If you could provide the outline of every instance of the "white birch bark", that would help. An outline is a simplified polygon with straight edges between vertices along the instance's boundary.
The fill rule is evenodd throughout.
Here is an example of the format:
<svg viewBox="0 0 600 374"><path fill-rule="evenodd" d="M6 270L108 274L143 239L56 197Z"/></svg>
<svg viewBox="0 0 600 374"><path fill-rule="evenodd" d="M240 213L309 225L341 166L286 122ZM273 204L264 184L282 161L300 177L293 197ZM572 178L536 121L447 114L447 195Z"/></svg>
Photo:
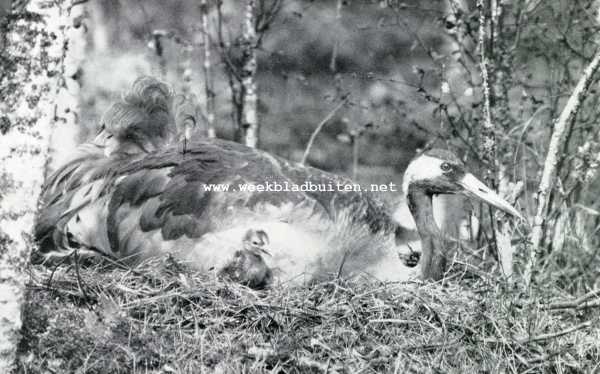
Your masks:
<svg viewBox="0 0 600 374"><path fill-rule="evenodd" d="M488 59L485 52L486 29L488 25L485 15L484 2L481 0L477 0L477 6L480 14L479 19L479 46L481 58L480 63L484 98L483 113L484 119L481 131L481 143L479 147L482 159L488 162L487 178L490 182L495 180L499 194L504 197L521 192L508 188L511 186L504 171L505 166L500 164L496 156L497 148L495 133L497 124L492 121L491 97L488 67ZM498 212L493 215L495 242L502 271L507 279L511 279L513 274L513 255L515 250L511 243L511 233L508 225L503 221L505 214ZM494 0L490 2L492 16L490 22L492 43L497 44L497 37L499 33L499 18L502 12L502 5ZM500 87L500 81L504 76L496 71L496 87ZM501 90L497 89L495 93L497 96Z"/></svg>
<svg viewBox="0 0 600 374"><path fill-rule="evenodd" d="M206 112L208 135L209 138L215 138L216 134L214 125L215 119L215 95L213 85L211 58L211 42L209 32L209 9L208 0L201 0L201 24L204 56L203 61L203 69L205 81L206 108Z"/></svg>
<svg viewBox="0 0 600 374"><path fill-rule="evenodd" d="M93 26L93 30L91 30L91 34L90 41L94 51L105 53L109 50L110 46L109 26L108 17L105 13L103 3L95 1L97 2L90 2L88 7L90 19Z"/></svg>
<svg viewBox="0 0 600 374"><path fill-rule="evenodd" d="M255 148L258 144L259 136L259 129L257 113L257 96L256 73L257 68L256 49L256 45L257 37L255 27L255 13L257 0L246 0L244 20L243 39L243 45L244 63L242 67L243 106L242 121L242 140L245 145Z"/></svg>
<svg viewBox="0 0 600 374"><path fill-rule="evenodd" d="M568 100L559 117L554 124L552 133L537 194L537 208L531 235L531 248L524 274L525 283L528 288L532 279L532 275L537 259L537 252L542 244L546 219L548 212L548 201L556 173L558 163L560 159L560 153L564 146L566 135L573 124L573 118L577 113L588 90L593 81L594 74L598 69L600 65L600 52L598 50L589 65L585 68L579 81Z"/></svg>
<svg viewBox="0 0 600 374"><path fill-rule="evenodd" d="M489 167L487 171L487 179L493 179L493 170L496 157L496 142L493 122L491 117L490 94L490 89L488 69L488 59L485 52L485 32L487 25L483 0L477 0L477 7L480 13L479 20L479 35L480 65L482 81L483 99L483 124L480 132L481 136L481 143L478 145L481 152L481 158L489 163Z"/></svg>
<svg viewBox="0 0 600 374"><path fill-rule="evenodd" d="M66 32L73 25L67 10L70 1L57 1L50 3L44 0L32 0L26 8L30 13L26 16L16 16L7 29L5 49L0 52L10 59L8 63L0 68L4 69L0 83L0 110L4 124L0 138L0 178L2 182L0 196L0 373L8 373L13 368L21 323L21 310L27 278L26 269L33 244L31 233L47 162L49 143L54 122L64 114L64 106L57 105L58 94L65 88L63 82Z"/></svg>
<svg viewBox="0 0 600 374"><path fill-rule="evenodd" d="M78 135L81 130L79 120L79 100L81 88L81 78L87 43L85 22L87 21L86 4L81 4L71 7L66 7L65 21L67 26L64 30L64 39L67 44L68 48L63 49L63 72L61 76L64 84L59 88L55 101L56 105L56 117L50 140L50 159L48 163L49 168L46 172L53 171L73 155L72 151L78 144ZM65 0L65 4L70 3Z"/></svg>

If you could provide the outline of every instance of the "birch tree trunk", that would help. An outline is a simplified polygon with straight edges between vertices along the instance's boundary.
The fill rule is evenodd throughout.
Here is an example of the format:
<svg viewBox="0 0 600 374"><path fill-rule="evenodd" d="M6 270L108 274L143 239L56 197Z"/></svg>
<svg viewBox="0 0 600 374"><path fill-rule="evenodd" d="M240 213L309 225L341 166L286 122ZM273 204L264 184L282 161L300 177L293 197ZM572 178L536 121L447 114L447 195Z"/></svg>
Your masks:
<svg viewBox="0 0 600 374"><path fill-rule="evenodd" d="M26 269L33 244L31 233L48 159L49 144L54 123L73 116L65 116L74 108L68 108L60 98L66 88L64 59L67 52L67 31L74 25L69 14L71 1L59 1L31 0L24 13L12 15L4 31L5 38L0 63L0 113L1 117L0 160L0 306L0 373L8 373L13 368L21 323L21 310L27 277Z"/></svg>
<svg viewBox="0 0 600 374"><path fill-rule="evenodd" d="M537 208L531 235L531 250L524 274L525 283L528 288L532 279L532 275L537 259L537 252L542 245L544 230L549 209L549 198L550 194L556 174L557 166L562 156L560 153L564 146L566 135L573 124L573 120L577 113L593 80L593 76L600 66L600 50L598 50L590 63L583 72L577 85L572 93L559 117L554 124L553 130L544 165L542 176L537 195Z"/></svg>
<svg viewBox="0 0 600 374"><path fill-rule="evenodd" d="M497 189L500 195L506 197L510 196L515 200L523 186L510 184L505 171L507 167L497 158L498 146L495 135L496 131L508 131L508 92L504 89L506 77L503 70L509 52L499 47L501 42L501 19L503 11L502 4L495 0L489 1L491 17L489 24L489 39L499 57L495 59L495 64L492 75L488 70L488 64L489 60L486 54L486 30L488 26L483 0L477 0L477 6L479 13L479 38L478 42L480 51L481 59L480 63L483 89L483 112L484 122L481 131L481 140L478 147L482 158L488 165L486 178L490 184ZM494 234L494 240L501 268L506 278L511 279L513 274L513 260L514 248L511 243L511 233L507 224L503 221L506 214L499 212L494 214L490 213ZM490 76L494 76L493 82L490 82Z"/></svg>
<svg viewBox="0 0 600 374"><path fill-rule="evenodd" d="M215 97L212 73L211 54L211 43L209 31L209 9L208 0L201 0L200 9L201 7L201 30L202 34L204 58L203 59L203 69L205 81L206 108L206 112L208 135L209 138L215 138L216 134L214 125L215 119Z"/></svg>
<svg viewBox="0 0 600 374"><path fill-rule="evenodd" d="M63 31L64 46L62 66L63 68L59 83L60 85L55 101L56 109L56 115L51 133L48 168L45 172L53 171L72 157L72 151L78 144L78 136L81 130L79 119L80 108L79 101L83 71L83 64L85 57L87 45L87 28L84 24L88 21L85 3L71 7L74 0L64 1L66 14L63 15L65 27Z"/></svg>
<svg viewBox="0 0 600 374"><path fill-rule="evenodd" d="M482 81L483 99L483 122L480 134L481 138L478 147L481 153L481 159L488 163L487 167L486 176L487 182L492 182L494 178L494 172L496 153L496 143L494 125L492 121L491 112L490 86L488 70L488 59L486 53L486 37L485 32L487 25L483 0L477 0L477 6L479 13L479 38L480 60L480 65Z"/></svg>
<svg viewBox="0 0 600 374"><path fill-rule="evenodd" d="M255 28L256 20L256 6L257 0L246 0L244 19L244 25L242 46L243 54L243 64L241 74L242 81L243 99L242 127L241 131L243 144L254 148L257 147L259 138L259 127L257 115L257 97L256 74L257 67L256 50L257 37Z"/></svg>

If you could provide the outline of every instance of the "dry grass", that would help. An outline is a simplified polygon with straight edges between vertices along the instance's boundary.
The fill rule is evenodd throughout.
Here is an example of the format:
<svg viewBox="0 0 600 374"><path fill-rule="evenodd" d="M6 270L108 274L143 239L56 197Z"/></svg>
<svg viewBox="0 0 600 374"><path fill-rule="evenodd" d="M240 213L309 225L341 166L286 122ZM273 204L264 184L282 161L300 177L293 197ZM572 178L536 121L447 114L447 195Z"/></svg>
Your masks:
<svg viewBox="0 0 600 374"><path fill-rule="evenodd" d="M365 277L349 280L336 280L299 288L281 286L260 292L197 273L169 258L128 269L95 265L80 269L87 300L81 295L75 271L65 266L57 270L49 287L50 268L33 268L25 316L24 338L21 345L20 373L194 373L207 372L230 373L256 372L295 373L458 373L543 372L572 373L597 371L600 360L600 330L596 295L590 295L580 304L556 308L555 297L565 299L565 293L547 285L528 298L498 281L456 265L445 284L387 284Z"/></svg>

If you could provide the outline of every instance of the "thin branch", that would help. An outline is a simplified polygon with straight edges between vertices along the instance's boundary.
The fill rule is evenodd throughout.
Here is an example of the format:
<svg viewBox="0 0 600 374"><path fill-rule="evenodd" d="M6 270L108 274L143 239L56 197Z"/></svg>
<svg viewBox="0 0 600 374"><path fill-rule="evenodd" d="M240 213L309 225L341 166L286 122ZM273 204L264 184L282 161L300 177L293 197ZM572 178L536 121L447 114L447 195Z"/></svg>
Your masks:
<svg viewBox="0 0 600 374"><path fill-rule="evenodd" d="M542 244L544 229L549 208L549 199L559 160L562 159L560 153L563 148L567 135L574 122L573 119L576 115L593 81L593 76L600 66L600 50L598 50L593 59L584 71L577 85L573 91L557 121L554 124L551 138L537 195L537 211L534 219L531 239L532 247L524 274L525 283L528 288L531 283L532 274L537 258L537 252L540 248Z"/></svg>
<svg viewBox="0 0 600 374"><path fill-rule="evenodd" d="M593 326L593 321L590 320L557 332L537 335L538 336L524 337L519 337L513 340L513 342L520 345L537 342L553 339L559 337L584 329L589 328ZM506 344L510 342L506 340L490 339L483 339L482 342L485 343Z"/></svg>
<svg viewBox="0 0 600 374"><path fill-rule="evenodd" d="M600 297L600 289L595 289L578 298L574 300L564 301L559 301L548 304L543 306L542 309L546 310L569 309L581 309L593 306L598 306L600 300L596 299L597 300L590 301L590 299Z"/></svg>
<svg viewBox="0 0 600 374"><path fill-rule="evenodd" d="M203 61L203 70L205 82L206 110L208 137L211 138L215 138L216 136L214 124L215 120L215 94L213 86L213 81L211 67L211 46L208 23L209 6L207 0L202 0L200 5L201 9L201 25L202 33L204 58Z"/></svg>
<svg viewBox="0 0 600 374"><path fill-rule="evenodd" d="M489 75L487 67L488 61L485 52L485 28L487 23L484 10L483 0L477 0L477 7L480 13L479 20L479 31L480 65L482 81L483 96L483 113L484 119L481 134L482 140L479 148L483 159L489 165L486 172L488 180L493 180L493 172L492 168L494 168L496 143L495 137L494 126L492 122L491 113Z"/></svg>
<svg viewBox="0 0 600 374"><path fill-rule="evenodd" d="M305 165L311 149L317 136L320 132L324 126L335 114L338 110L348 102L349 98L349 94L346 94L342 99L323 119L317 126L313 133L312 133L300 163L303 165Z"/></svg>
<svg viewBox="0 0 600 374"><path fill-rule="evenodd" d="M254 148L258 147L259 137L259 125L257 116L258 104L256 76L257 68L256 45L257 40L256 25L256 18L257 0L246 0L244 16L242 42L241 49L242 47L243 63L241 69L241 73L242 79L241 83L242 87L242 119L239 130L241 134L241 142L247 146Z"/></svg>

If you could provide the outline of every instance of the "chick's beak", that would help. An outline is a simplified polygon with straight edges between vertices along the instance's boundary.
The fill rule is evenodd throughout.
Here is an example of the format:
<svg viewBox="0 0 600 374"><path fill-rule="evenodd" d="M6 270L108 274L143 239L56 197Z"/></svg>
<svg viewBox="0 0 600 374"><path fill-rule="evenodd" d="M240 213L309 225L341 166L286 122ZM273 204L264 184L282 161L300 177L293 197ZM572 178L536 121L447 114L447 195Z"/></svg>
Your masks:
<svg viewBox="0 0 600 374"><path fill-rule="evenodd" d="M491 205L522 220L524 220L523 216L508 202L488 187L473 175L467 172L457 183L464 191L458 192L467 196L475 198Z"/></svg>

